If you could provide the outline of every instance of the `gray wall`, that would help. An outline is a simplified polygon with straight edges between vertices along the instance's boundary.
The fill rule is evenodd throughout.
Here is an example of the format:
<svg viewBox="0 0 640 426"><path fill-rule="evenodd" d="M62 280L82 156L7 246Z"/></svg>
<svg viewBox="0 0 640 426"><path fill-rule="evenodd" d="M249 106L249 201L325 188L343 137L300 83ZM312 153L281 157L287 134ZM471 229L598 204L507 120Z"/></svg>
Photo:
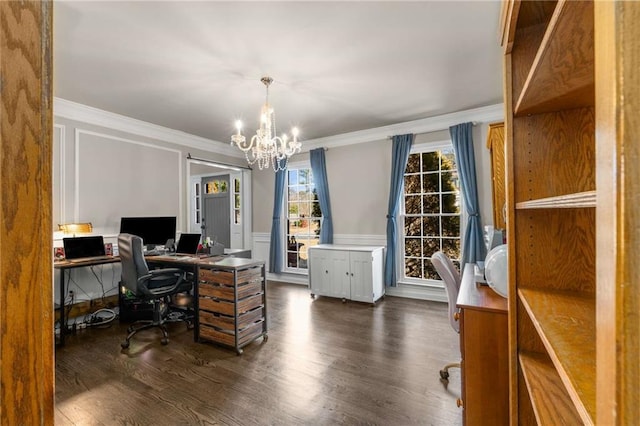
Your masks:
<svg viewBox="0 0 640 426"><path fill-rule="evenodd" d="M177 231L182 232L188 230L187 218L189 204L187 186L189 180L186 156L189 152L195 157L244 166L244 159L231 157L175 143L165 142L173 133L169 132L164 140L121 131L111 127L94 125L86 122L55 116L53 138L53 226L55 231L58 224L73 222L91 222L94 226L94 235L103 235L106 242L116 242L121 216L144 216L169 215L178 217ZM120 265L115 263L94 267L95 276L88 268L71 269L68 275L68 288L76 293L76 301L100 298L104 291L106 296L117 295L117 286L120 279ZM206 166L191 165L191 174L210 173L212 169ZM54 290L56 303L59 297L59 274L57 270L54 276ZM63 235L54 231L53 247L61 247Z"/></svg>

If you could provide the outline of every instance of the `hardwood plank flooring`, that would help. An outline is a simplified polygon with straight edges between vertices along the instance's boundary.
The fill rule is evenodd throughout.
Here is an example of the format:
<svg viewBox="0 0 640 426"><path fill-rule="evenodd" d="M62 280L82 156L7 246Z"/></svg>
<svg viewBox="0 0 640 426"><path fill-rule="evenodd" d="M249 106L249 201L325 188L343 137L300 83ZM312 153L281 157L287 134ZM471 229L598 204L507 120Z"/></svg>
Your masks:
<svg viewBox="0 0 640 426"><path fill-rule="evenodd" d="M127 324L114 323L110 328L84 330L68 337L66 346L56 349L56 394L55 420L58 425L331 425L339 424L416 425L462 425L461 412L454 403L460 395L460 375L457 369L451 370L450 384L446 389L439 380L439 371L446 363L460 360L458 336L449 326L446 304L408 299L387 297L375 306L320 297L312 300L306 287L268 281L268 341L257 340L245 347L241 357L231 350L211 344L193 342L193 333L180 323L169 325L170 341L167 346L160 345L160 331L145 331L133 338L128 353L121 353L119 344L126 334Z"/></svg>

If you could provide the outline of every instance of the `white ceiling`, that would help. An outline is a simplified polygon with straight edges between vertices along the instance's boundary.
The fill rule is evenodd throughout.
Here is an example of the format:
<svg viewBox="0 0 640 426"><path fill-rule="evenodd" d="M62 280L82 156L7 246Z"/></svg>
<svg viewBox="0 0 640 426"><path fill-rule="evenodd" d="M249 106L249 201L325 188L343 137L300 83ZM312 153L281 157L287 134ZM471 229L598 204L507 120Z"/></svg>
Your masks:
<svg viewBox="0 0 640 426"><path fill-rule="evenodd" d="M279 131L288 132L293 124L300 128L302 141L399 123L502 102L501 50L497 39L501 2L495 1L333 2L325 1L253 2L183 1L64 1L54 1L54 96L222 142L228 143L235 119L242 118L251 134L255 130L266 91L259 78L266 74L274 78L269 97L276 112Z"/></svg>

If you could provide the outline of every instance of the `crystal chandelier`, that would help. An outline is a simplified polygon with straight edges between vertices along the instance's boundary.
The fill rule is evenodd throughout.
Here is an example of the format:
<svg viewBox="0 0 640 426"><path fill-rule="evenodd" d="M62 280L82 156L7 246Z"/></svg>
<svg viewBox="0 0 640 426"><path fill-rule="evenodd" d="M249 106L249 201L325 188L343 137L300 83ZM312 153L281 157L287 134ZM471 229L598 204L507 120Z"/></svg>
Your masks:
<svg viewBox="0 0 640 426"><path fill-rule="evenodd" d="M301 151L301 143L297 141L298 129L294 127L292 131L293 140L289 140L285 133L281 137L276 134L275 114L273 109L269 103L269 86L274 80L269 77L262 77L260 81L266 86L266 100L261 110L260 127L247 145L245 136L241 134L242 124L239 120L236 123L237 133L231 136L231 145L235 145L245 153L248 162L251 166L257 162L260 170L267 168L271 165L275 171L286 169L289 157L295 153Z"/></svg>

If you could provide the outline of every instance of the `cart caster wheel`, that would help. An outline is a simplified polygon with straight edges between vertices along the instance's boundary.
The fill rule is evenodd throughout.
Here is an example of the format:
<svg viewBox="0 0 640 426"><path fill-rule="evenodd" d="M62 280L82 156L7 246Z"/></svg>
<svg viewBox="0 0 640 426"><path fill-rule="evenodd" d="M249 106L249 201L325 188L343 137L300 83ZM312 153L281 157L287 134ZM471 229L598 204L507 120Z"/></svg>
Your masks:
<svg viewBox="0 0 640 426"><path fill-rule="evenodd" d="M268 340L268 336L266 333L263 337L263 342L267 342Z"/></svg>
<svg viewBox="0 0 640 426"><path fill-rule="evenodd" d="M312 293L310 295L311 299L315 299L315 297L316 295Z"/></svg>
<svg viewBox="0 0 640 426"><path fill-rule="evenodd" d="M242 349L237 349L236 352L237 356L238 356L242 355L243 351Z"/></svg>
<svg viewBox="0 0 640 426"><path fill-rule="evenodd" d="M446 380L448 380L449 376L449 375L448 371L444 370L440 370L440 375L441 379Z"/></svg>
<svg viewBox="0 0 640 426"><path fill-rule="evenodd" d="M121 344L121 348L124 349L125 349L129 348L130 344L129 341L123 341Z"/></svg>
<svg viewBox="0 0 640 426"><path fill-rule="evenodd" d="M161 339L161 344L163 345L167 345L169 341L170 340L166 338L162 338L164 339Z"/></svg>
<svg viewBox="0 0 640 426"><path fill-rule="evenodd" d="M346 298L342 298L342 303L346 303Z"/></svg>

